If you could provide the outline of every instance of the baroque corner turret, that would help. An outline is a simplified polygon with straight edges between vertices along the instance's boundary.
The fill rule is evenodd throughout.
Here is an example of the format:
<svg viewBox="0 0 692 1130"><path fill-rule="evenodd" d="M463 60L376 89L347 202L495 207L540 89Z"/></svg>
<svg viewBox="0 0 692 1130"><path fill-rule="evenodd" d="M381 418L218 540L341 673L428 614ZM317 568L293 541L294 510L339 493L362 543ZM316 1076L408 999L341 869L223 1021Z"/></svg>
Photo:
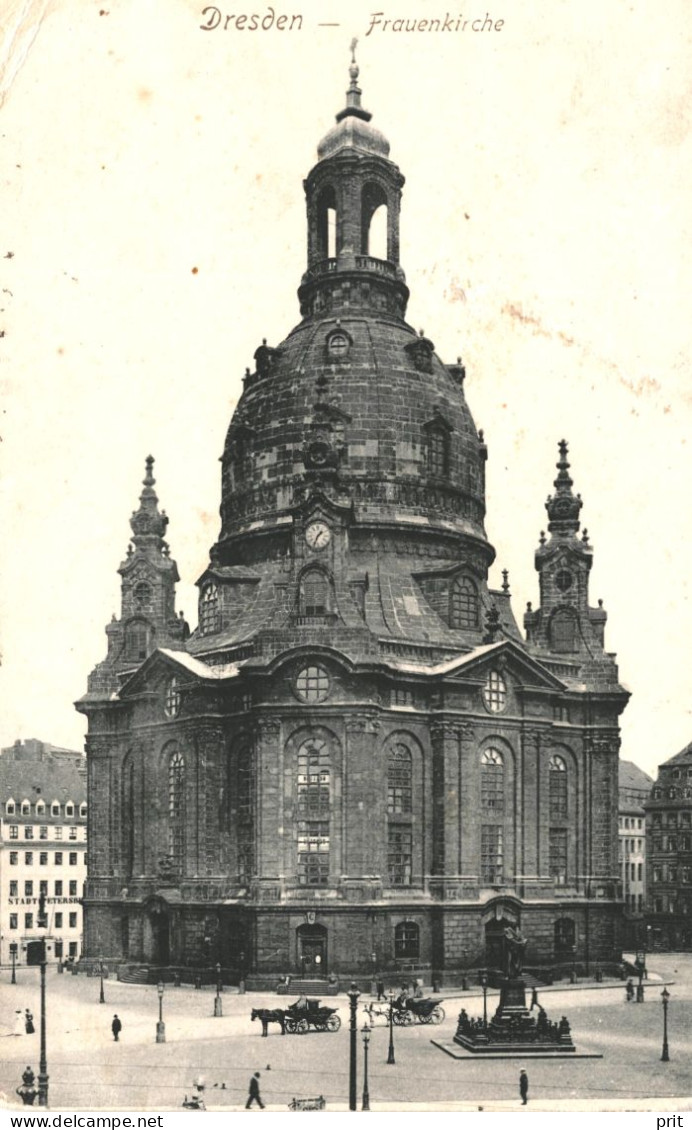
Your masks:
<svg viewBox="0 0 692 1130"><path fill-rule="evenodd" d="M119 688L122 676L131 673L158 647L169 645L181 646L190 633L182 613L175 614L175 587L180 578L175 560L171 559L169 546L164 537L169 521L165 511L159 509L153 473L154 457L148 456L145 462L145 475L138 508L132 514L130 520L132 535L126 556L118 568L121 579L121 605L119 617L114 616L106 628L108 651L105 660L98 664L89 677L87 697L107 697Z"/></svg>

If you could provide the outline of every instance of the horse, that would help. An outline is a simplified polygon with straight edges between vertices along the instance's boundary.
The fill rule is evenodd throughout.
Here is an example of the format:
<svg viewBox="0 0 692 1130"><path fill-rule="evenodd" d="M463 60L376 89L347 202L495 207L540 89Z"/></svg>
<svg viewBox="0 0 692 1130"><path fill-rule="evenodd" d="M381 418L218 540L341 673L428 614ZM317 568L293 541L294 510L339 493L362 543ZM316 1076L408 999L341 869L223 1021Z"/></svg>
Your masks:
<svg viewBox="0 0 692 1130"><path fill-rule="evenodd" d="M262 1037L268 1037L268 1026L270 1022L278 1023L281 1027L281 1034L285 1036L285 1011L281 1009L253 1009L251 1013L251 1020L260 1019L262 1026Z"/></svg>

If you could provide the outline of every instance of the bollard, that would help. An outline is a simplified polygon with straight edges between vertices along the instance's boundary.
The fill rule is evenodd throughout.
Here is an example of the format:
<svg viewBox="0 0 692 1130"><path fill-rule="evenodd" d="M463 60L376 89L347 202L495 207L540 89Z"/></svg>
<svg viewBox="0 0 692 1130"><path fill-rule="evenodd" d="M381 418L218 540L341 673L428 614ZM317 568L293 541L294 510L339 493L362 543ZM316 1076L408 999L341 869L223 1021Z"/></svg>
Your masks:
<svg viewBox="0 0 692 1130"><path fill-rule="evenodd" d="M38 1094L38 1090L35 1085L35 1076L30 1066L27 1066L22 1075L22 1085L16 1089L16 1093L20 1096L24 1105L33 1105Z"/></svg>

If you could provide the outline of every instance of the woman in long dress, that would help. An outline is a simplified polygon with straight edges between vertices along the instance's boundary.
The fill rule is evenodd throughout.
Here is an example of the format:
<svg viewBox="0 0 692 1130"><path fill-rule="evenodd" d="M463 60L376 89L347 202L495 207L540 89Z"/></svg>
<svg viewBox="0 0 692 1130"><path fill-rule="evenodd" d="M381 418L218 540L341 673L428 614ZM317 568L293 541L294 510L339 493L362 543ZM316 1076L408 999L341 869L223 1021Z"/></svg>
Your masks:
<svg viewBox="0 0 692 1130"><path fill-rule="evenodd" d="M13 1035L18 1036L25 1034L25 1023L24 1016L21 1010L15 1010L13 1026Z"/></svg>

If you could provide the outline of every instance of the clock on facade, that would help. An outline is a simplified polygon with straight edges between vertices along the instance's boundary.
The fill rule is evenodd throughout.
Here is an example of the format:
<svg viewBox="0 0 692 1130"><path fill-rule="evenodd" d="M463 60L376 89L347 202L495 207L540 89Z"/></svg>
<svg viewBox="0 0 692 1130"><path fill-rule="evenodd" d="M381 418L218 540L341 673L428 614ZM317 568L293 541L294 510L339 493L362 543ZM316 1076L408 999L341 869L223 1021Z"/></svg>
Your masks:
<svg viewBox="0 0 692 1130"><path fill-rule="evenodd" d="M329 544L331 540L331 530L327 523L321 520L310 522L305 531L305 540L308 547L314 550L320 550L326 548Z"/></svg>

